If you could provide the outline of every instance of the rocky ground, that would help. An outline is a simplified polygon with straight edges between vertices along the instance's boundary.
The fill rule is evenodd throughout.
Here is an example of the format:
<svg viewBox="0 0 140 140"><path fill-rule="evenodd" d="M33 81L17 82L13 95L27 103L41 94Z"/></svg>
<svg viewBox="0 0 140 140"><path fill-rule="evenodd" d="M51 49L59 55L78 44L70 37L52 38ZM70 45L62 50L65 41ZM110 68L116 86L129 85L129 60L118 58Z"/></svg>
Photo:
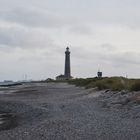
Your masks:
<svg viewBox="0 0 140 140"><path fill-rule="evenodd" d="M128 93L124 91L120 92L113 92L108 90L104 91L98 91L95 89L88 89L80 88L64 83L55 83L39 84L27 84L20 86L12 87L5 89L0 89L0 140L140 140L140 116L139 93Z"/></svg>

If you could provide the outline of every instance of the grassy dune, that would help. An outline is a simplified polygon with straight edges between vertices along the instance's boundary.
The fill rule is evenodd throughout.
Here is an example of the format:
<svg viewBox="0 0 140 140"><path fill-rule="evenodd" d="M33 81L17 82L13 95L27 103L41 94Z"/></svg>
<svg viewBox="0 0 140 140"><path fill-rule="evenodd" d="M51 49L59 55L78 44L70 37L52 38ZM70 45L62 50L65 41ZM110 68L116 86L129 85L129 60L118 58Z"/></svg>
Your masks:
<svg viewBox="0 0 140 140"><path fill-rule="evenodd" d="M84 86L86 88L93 88L97 87L100 90L106 89L121 91L121 90L134 91L139 91L140 89L140 79L129 79L122 77L111 77L99 78L95 77L97 78L89 78L85 79L81 78L75 79L68 81L69 84L73 84L77 86Z"/></svg>

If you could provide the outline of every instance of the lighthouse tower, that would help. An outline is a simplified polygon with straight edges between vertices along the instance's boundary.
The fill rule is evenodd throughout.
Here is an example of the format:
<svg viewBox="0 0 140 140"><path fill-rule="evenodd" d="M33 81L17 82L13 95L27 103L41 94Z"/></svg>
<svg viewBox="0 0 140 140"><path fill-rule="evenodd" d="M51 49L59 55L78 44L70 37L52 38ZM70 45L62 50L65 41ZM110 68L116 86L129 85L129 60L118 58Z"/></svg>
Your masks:
<svg viewBox="0 0 140 140"><path fill-rule="evenodd" d="M65 53L65 64L64 75L62 75L62 74L57 76L56 79L56 80L60 80L58 81L63 80L68 80L74 78L71 76L71 72L70 61L70 54L69 47L67 47Z"/></svg>
<svg viewBox="0 0 140 140"><path fill-rule="evenodd" d="M65 53L65 69L64 73L65 77L69 79L70 77L71 79L71 75L70 62L70 54L69 47L67 47Z"/></svg>

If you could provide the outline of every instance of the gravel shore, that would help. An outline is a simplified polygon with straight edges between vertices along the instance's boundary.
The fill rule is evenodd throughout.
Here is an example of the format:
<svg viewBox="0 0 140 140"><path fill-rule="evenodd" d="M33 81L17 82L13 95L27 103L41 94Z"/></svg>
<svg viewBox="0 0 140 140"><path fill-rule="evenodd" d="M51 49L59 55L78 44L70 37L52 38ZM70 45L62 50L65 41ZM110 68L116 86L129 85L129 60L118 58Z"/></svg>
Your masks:
<svg viewBox="0 0 140 140"><path fill-rule="evenodd" d="M64 83L50 83L42 84L36 83L34 84L27 84L0 90L0 114L9 113L11 115L9 119L11 121L6 124L6 128L0 124L0 140L140 140L140 108L139 104L135 104L129 100L119 100L128 98L125 94L119 93L116 94L112 92L102 91L97 91L94 89L88 89L80 88Z"/></svg>

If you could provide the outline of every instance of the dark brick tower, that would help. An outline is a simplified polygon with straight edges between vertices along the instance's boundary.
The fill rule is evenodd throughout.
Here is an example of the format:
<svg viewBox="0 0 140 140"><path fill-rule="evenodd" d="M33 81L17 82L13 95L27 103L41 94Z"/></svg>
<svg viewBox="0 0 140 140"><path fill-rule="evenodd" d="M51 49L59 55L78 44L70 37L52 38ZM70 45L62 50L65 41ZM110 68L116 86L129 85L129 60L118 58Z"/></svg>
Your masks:
<svg viewBox="0 0 140 140"><path fill-rule="evenodd" d="M67 47L65 53L65 74L64 72L65 77L69 79L70 77L71 79L71 75L70 64L70 54L69 47Z"/></svg>

